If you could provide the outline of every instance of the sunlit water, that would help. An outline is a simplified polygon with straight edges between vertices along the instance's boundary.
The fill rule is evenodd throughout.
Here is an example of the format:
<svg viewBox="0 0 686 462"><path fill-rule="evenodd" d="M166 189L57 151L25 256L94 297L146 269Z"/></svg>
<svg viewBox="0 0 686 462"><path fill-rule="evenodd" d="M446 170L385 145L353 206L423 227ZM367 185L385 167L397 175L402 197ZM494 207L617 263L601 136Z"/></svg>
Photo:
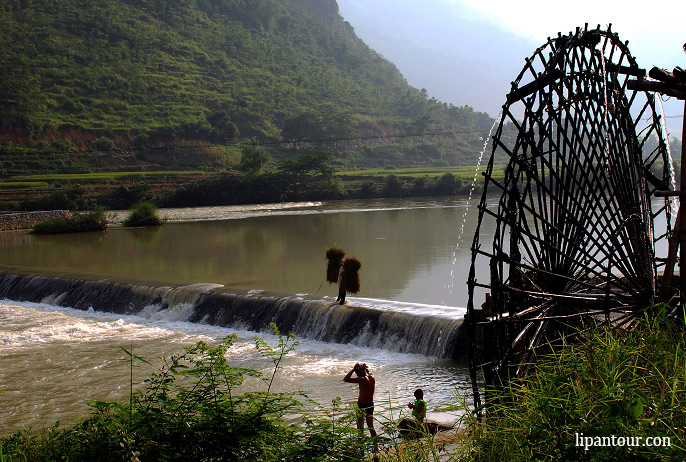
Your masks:
<svg viewBox="0 0 686 462"><path fill-rule="evenodd" d="M0 305L0 413L2 420L0 435L8 434L27 426L38 428L60 421L67 424L87 414L89 400L119 401L128 398L130 382L130 363L121 346L159 367L159 356L169 356L202 339L213 346L230 333L238 333L238 340L228 353L231 365L258 369L268 375L272 363L256 354L253 338L256 333L168 320L179 317L177 312L165 316L124 316L76 310L46 305L3 301ZM301 340L295 354L287 358L278 374L272 391L308 391L308 397L331 409L331 400L340 396L346 405L356 400L356 387L341 380L355 362L366 361L377 378L376 400L379 406L378 416L381 420L399 415L416 388L423 387L429 406L429 416L443 421L453 421L459 413L443 409L453 401L455 391L467 391L468 383L464 366L451 361L349 345L341 345ZM138 362L134 370L134 383L140 384L153 368ZM266 385L254 380L243 389L266 390ZM259 334L274 346L277 339L272 335Z"/></svg>
<svg viewBox="0 0 686 462"><path fill-rule="evenodd" d="M54 236L35 236L22 232L0 232L0 270L161 285L220 284L223 290L248 291L325 298L335 296L335 289L324 282L326 247L336 244L361 260L362 293L350 299L351 303L387 310L400 310L449 317L462 316L467 300L465 285L470 264L470 249L478 213L466 213L467 198L436 198L415 200L350 201L263 206L165 210L162 214L176 220L159 229L126 229L114 225L107 232ZM130 379L129 362L121 346L159 366L158 356L170 356L201 339L214 345L227 335L236 332L240 338L230 352L231 363L268 372L270 363L255 352L253 338L257 333L184 322L188 315L182 305L171 311L144 310L139 316L124 316L0 300L0 435L10 434L27 425L37 428L59 421L69 424L88 414L88 400L122 400L128 396ZM300 339L296 353L287 359L276 380L276 391L310 390L309 397L327 407L336 396L351 404L356 399L356 389L341 379L356 361L369 363L376 376L380 420L398 414L417 387L423 387L429 406L429 418L455 420L456 411L445 412L457 391L468 391L468 379L464 363L384 350ZM153 369L140 362L134 370L134 383L140 384ZM481 241L490 242L492 230L481 227ZM477 278L488 279L487 268L477 270ZM250 382L248 390L265 386L258 382ZM274 336L258 334L274 344Z"/></svg>
<svg viewBox="0 0 686 462"><path fill-rule="evenodd" d="M379 309L403 310L447 317L463 316L466 299L464 285L469 267L469 249L475 223L474 215L468 215L463 233L468 239L454 256L458 228L465 215L466 198L437 198L420 200L349 201L265 206L165 210L161 213L174 220L159 229L127 229L112 225L107 232L56 236L36 236L21 232L0 232L0 268L5 271L100 279L156 285L221 284L224 290L247 291L325 298L335 296L335 289L325 283L325 249L336 244L361 260L362 291L349 302ZM257 354L253 339L256 333L184 322L184 306L163 314L154 310L144 310L138 317L74 310L43 304L19 303L5 300L0 305L0 434L9 434L27 425L37 428L59 421L68 424L88 414L88 400L120 400L128 397L130 378L128 360L123 347L159 366L158 356L169 356L200 340L216 344L228 334L238 333L239 339L230 352L231 363L268 372L271 363ZM369 363L376 376L380 419L398 415L417 387L423 388L429 405L429 418L448 421L456 419L456 411L446 411L456 392L469 390L465 363L352 345L331 344L300 339L300 345L277 375L276 391L310 390L309 397L327 407L336 396L351 404L356 398L356 387L341 380L356 361ZM141 363L134 369L134 383L141 383L153 369ZM453 280L459 281L462 290L449 291ZM248 390L266 386L259 382L249 382ZM274 337L260 333L261 337L274 343Z"/></svg>
<svg viewBox="0 0 686 462"><path fill-rule="evenodd" d="M362 262L360 297L437 305L467 306L466 283L470 259L470 244L476 224L476 213L465 214L467 197L442 198L353 201L343 201L251 207L219 207L162 211L161 215L184 219L202 217L205 221L170 222L163 227L154 229L128 229L113 225L105 232L62 235L30 235L23 231L0 233L0 270L23 272L171 286L205 283L223 284L228 290L251 291L289 295L302 294L318 297L336 294L336 289L325 282L325 250L335 244ZM467 239L454 256L458 233ZM454 290L447 289L454 282Z"/></svg>

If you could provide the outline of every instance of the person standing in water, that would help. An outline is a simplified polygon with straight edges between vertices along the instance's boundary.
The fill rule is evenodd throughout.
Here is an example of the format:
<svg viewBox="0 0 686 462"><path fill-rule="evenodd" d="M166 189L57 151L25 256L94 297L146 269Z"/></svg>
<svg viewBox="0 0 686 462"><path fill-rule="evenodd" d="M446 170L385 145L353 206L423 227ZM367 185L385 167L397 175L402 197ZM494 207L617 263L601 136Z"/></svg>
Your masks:
<svg viewBox="0 0 686 462"><path fill-rule="evenodd" d="M373 417L374 405L375 379L373 375L369 370L365 364L356 363L343 379L346 382L359 384L358 405L360 412L357 418L357 428L363 433L365 420L371 436L376 437L377 433L374 427L374 421ZM351 376L354 372L358 377Z"/></svg>
<svg viewBox="0 0 686 462"><path fill-rule="evenodd" d="M344 261L345 251L334 246L330 248L326 251L327 265L327 281L332 284L337 282L338 288L338 295L336 301L342 305L345 301L346 291L343 282Z"/></svg>
<svg viewBox="0 0 686 462"><path fill-rule="evenodd" d="M345 302L346 292L342 284L342 277L344 269L343 262L341 262L338 274L338 281L337 279L338 287L338 294L337 301L342 306Z"/></svg>

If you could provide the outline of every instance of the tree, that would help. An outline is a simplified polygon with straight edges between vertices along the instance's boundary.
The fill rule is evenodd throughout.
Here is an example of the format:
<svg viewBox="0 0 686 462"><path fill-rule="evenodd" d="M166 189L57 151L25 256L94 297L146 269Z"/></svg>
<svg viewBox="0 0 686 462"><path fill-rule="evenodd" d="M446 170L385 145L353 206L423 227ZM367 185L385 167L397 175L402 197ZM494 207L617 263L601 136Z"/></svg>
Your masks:
<svg viewBox="0 0 686 462"><path fill-rule="evenodd" d="M285 141L294 142L316 138L320 134L321 128L321 123L317 115L312 112L304 112L286 119L286 120L282 129L282 139Z"/></svg>
<svg viewBox="0 0 686 462"><path fill-rule="evenodd" d="M91 148L97 151L108 153L114 149L115 145L114 141L108 138L103 136L103 137L96 139L91 142Z"/></svg>
<svg viewBox="0 0 686 462"><path fill-rule="evenodd" d="M324 178L331 178L334 173L334 169L328 164L334 159L334 154L327 151L310 151L304 154L300 154L294 159L288 159L281 161L278 168L283 173L294 176L299 178L305 176L320 176Z"/></svg>
<svg viewBox="0 0 686 462"><path fill-rule="evenodd" d="M304 154L300 154L294 159L287 159L280 162L278 168L281 173L290 178L291 194L299 195L310 189L314 183L332 183L334 179L334 170L329 164L334 158L334 154L327 151L310 151Z"/></svg>
<svg viewBox="0 0 686 462"><path fill-rule="evenodd" d="M207 121L215 131L221 141L231 141L240 133L235 123L231 121L229 114L225 111L216 111L207 116Z"/></svg>
<svg viewBox="0 0 686 462"><path fill-rule="evenodd" d="M265 149L260 147L255 144L250 144L242 147L241 152L241 159L238 168L241 171L250 175L258 175L260 172L269 161L270 157L268 153Z"/></svg>

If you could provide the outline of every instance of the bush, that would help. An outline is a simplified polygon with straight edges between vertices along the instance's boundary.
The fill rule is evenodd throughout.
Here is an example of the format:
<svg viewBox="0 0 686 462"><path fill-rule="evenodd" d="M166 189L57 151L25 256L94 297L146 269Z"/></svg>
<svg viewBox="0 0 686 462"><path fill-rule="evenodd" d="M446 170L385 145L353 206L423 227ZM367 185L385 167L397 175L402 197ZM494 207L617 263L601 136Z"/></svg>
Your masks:
<svg viewBox="0 0 686 462"><path fill-rule="evenodd" d="M121 210L130 208L136 204L147 200L150 196L151 185L143 182L139 182L132 185L123 184L114 189L103 194L98 197L98 202L102 205L112 210Z"/></svg>
<svg viewBox="0 0 686 462"><path fill-rule="evenodd" d="M499 455L506 454L509 461L555 461L560 460L593 461L619 460L632 461L686 460L686 374L684 320L673 322L666 320L664 307L657 306L653 318L644 320L638 328L627 330L598 328L587 333L582 343L564 345L560 351L545 357L535 365L536 371L524 379L511 382L508 389L497 392L499 399L489 401L485 422L472 424L471 461L500 460ZM669 438L670 445L657 446L620 444L601 447L598 443L585 449L583 441L600 442L613 438L640 438L644 444L648 438Z"/></svg>
<svg viewBox="0 0 686 462"><path fill-rule="evenodd" d="M244 145L241 150L241 158L238 167L239 170L250 175L258 175L260 172L269 161L270 157L267 150L256 145Z"/></svg>
<svg viewBox="0 0 686 462"><path fill-rule="evenodd" d="M52 219L43 221L36 224L30 232L32 234L57 234L96 231L101 231L107 229L107 217L104 210L98 208L98 210L87 212L78 212L69 217Z"/></svg>
<svg viewBox="0 0 686 462"><path fill-rule="evenodd" d="M138 227L159 226L165 223L159 216L157 207L153 204L149 202L140 202L132 208L129 215L123 223L124 226L129 227Z"/></svg>
<svg viewBox="0 0 686 462"><path fill-rule="evenodd" d="M91 148L97 151L104 152L108 153L114 149L115 145L114 141L106 137L101 137L91 142Z"/></svg>
<svg viewBox="0 0 686 462"><path fill-rule="evenodd" d="M359 197L366 198L372 198L377 196L378 192L378 188L375 182L371 180L366 180L360 187L358 193Z"/></svg>
<svg viewBox="0 0 686 462"><path fill-rule="evenodd" d="M400 197L406 194L406 188L405 184L396 174L391 174L386 177L386 184L384 190L384 194L390 197Z"/></svg>
<svg viewBox="0 0 686 462"><path fill-rule="evenodd" d="M93 197L87 189L82 186L77 184L68 188L63 188L41 197L35 198L30 198L22 201L19 208L22 210L91 210L97 209L97 204Z"/></svg>

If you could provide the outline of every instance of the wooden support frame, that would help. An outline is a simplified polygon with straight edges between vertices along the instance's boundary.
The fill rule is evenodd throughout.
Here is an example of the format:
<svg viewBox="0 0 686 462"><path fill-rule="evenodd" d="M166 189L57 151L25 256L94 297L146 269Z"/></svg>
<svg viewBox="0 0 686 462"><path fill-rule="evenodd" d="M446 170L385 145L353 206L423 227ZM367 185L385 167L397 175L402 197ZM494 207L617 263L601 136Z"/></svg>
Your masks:
<svg viewBox="0 0 686 462"><path fill-rule="evenodd" d="M493 138L492 153L484 174L485 182L472 249L472 265L469 273L466 323L470 340L470 367L476 407L480 408L480 376L487 387L505 386L511 377L525 374L538 354L588 326L608 323L624 325L644 316L644 309L656 296L659 271L669 258L655 259L654 246L672 236L670 207L651 201L656 192L668 188L669 174L666 146L654 95L646 90L634 89L630 79L649 80L614 32L598 29L550 39L529 58L507 97L500 123ZM492 177L495 157L510 159L502 179ZM489 280L477 280L476 266L488 268ZM481 227L493 234L492 243L481 242ZM654 220L666 222L666 230L655 234ZM649 140L657 136L659 147L646 149ZM648 120L647 127L637 125L639 120ZM486 291L486 303L481 302Z"/></svg>

